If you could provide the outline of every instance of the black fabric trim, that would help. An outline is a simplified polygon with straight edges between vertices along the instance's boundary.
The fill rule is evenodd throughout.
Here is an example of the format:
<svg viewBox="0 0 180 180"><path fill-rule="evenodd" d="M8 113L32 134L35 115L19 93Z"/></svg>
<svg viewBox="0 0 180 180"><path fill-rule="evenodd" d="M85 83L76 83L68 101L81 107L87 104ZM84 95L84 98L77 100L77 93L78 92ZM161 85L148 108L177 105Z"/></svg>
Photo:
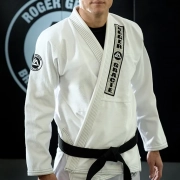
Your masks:
<svg viewBox="0 0 180 180"><path fill-rule="evenodd" d="M114 24L115 28L115 31L114 44L112 56L109 72L108 76L104 93L108 95L113 96L115 95L117 85L119 78L121 68L124 56L124 26L121 26L117 24Z"/></svg>

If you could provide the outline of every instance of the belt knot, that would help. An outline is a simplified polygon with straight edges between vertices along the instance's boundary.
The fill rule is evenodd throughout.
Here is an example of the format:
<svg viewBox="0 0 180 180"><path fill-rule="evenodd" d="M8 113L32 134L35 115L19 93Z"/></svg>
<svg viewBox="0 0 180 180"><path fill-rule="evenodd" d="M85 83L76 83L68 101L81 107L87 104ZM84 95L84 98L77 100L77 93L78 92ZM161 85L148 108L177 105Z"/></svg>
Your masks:
<svg viewBox="0 0 180 180"><path fill-rule="evenodd" d="M118 152L119 148L117 147L111 147L102 155L106 160L107 161L112 161L117 162L118 160L118 156L119 150Z"/></svg>

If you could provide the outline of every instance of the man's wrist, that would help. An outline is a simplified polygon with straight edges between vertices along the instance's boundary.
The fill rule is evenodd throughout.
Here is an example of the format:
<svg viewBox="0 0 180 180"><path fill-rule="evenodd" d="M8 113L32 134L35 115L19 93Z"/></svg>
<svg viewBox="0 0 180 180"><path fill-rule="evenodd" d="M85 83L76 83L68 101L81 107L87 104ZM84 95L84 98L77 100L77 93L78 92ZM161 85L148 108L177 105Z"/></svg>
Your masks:
<svg viewBox="0 0 180 180"><path fill-rule="evenodd" d="M159 150L154 150L156 151L147 151L150 153L151 152L155 153L159 153Z"/></svg>
<svg viewBox="0 0 180 180"><path fill-rule="evenodd" d="M51 172L51 174L40 175L38 176L39 180L41 178L47 177L53 174Z"/></svg>

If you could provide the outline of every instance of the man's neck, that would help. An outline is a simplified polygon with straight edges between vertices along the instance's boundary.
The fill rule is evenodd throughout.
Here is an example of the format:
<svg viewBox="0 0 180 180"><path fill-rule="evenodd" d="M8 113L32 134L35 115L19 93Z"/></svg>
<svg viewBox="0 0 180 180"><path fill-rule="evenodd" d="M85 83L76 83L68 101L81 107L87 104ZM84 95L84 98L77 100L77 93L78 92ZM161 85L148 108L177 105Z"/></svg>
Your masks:
<svg viewBox="0 0 180 180"><path fill-rule="evenodd" d="M99 15L94 15L90 13L86 12L86 13L83 12L84 10L80 8L77 9L77 10L81 17L89 27L94 28L96 28L104 26L107 21L108 12L107 14Z"/></svg>

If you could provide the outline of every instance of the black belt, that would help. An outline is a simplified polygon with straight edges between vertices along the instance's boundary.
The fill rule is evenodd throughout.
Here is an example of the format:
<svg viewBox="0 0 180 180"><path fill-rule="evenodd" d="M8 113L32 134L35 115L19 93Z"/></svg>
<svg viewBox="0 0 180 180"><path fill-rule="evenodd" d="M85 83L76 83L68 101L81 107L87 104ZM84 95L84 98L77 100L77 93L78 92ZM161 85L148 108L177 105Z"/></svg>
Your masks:
<svg viewBox="0 0 180 180"><path fill-rule="evenodd" d="M137 143L137 132L136 135L131 139L124 144L119 147L111 147L108 149L93 149L78 147L68 144L61 139L59 135L59 146L62 151L66 154L70 155L71 156L85 158L93 158L97 159L91 166L88 172L86 180L91 180L92 177L103 167L106 162L107 161L111 161L115 162L119 161L123 163L124 171L124 180L131 180L131 173L129 168L120 154L125 152L129 150L134 147Z"/></svg>

